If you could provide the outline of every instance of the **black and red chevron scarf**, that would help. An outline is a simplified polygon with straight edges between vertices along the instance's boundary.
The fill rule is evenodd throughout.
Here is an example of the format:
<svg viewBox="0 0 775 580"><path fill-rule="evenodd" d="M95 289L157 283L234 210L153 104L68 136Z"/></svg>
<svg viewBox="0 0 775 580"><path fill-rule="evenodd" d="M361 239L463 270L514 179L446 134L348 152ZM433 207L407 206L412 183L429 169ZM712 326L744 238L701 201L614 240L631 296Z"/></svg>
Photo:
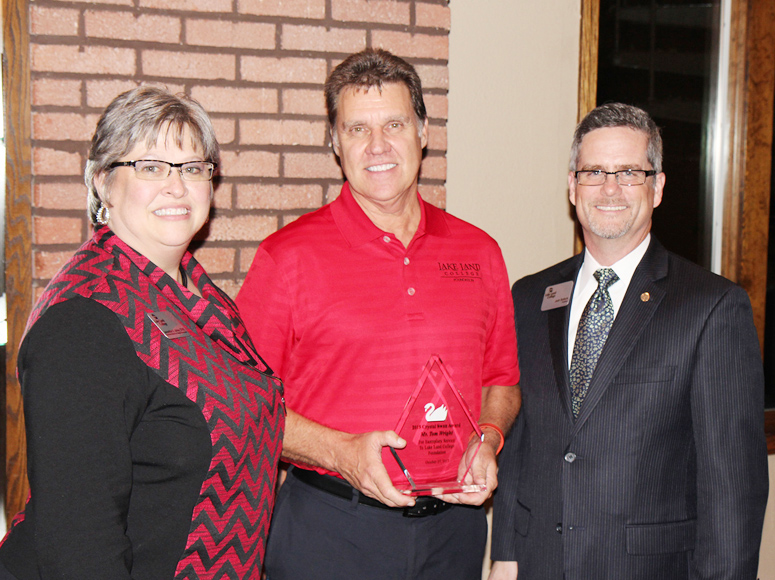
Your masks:
<svg viewBox="0 0 775 580"><path fill-rule="evenodd" d="M186 396L200 407L210 430L213 449L211 464L192 517L187 544L176 571L175 579L259 578L274 499L275 482L285 420L281 382L274 378L254 348L232 300L215 285L189 251L180 263L203 297L190 293L149 260L125 244L108 227L100 227L50 282L28 320L28 330L50 306L76 296L90 298L111 309L124 325L139 358L162 379L185 392ZM167 339L147 315L163 311L171 313L186 329L182 336Z"/></svg>

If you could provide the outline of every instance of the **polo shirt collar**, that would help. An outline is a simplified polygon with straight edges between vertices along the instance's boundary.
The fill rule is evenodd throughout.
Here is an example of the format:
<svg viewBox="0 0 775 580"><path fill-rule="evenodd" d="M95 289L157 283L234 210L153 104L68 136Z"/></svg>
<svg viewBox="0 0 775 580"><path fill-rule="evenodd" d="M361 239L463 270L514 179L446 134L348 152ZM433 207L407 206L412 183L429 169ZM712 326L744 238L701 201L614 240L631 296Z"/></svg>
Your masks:
<svg viewBox="0 0 775 580"><path fill-rule="evenodd" d="M340 232L351 247L362 245L375 239L384 236L386 232L377 227L368 217L354 198L349 186L349 182L345 182L338 198L331 205L332 216ZM421 220L413 240L425 234L440 236L449 236L449 229L443 211L425 202L421 197L418 191L417 195L421 211Z"/></svg>

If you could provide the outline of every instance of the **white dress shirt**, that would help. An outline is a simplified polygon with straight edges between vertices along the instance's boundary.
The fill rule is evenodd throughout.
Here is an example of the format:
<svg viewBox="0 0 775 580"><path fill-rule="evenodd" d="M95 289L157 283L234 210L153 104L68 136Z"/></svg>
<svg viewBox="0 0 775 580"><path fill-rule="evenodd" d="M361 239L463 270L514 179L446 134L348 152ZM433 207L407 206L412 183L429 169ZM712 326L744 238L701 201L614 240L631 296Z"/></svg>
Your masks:
<svg viewBox="0 0 775 580"><path fill-rule="evenodd" d="M579 271L574 287L570 314L568 334L568 363L570 367L579 321L585 306L598 287L597 281L593 275L596 270L603 268L585 248L584 261ZM646 238L631 252L611 266L619 279L608 287L614 310L614 320L619 310L635 270L645 254L650 241L650 234L647 234Z"/></svg>

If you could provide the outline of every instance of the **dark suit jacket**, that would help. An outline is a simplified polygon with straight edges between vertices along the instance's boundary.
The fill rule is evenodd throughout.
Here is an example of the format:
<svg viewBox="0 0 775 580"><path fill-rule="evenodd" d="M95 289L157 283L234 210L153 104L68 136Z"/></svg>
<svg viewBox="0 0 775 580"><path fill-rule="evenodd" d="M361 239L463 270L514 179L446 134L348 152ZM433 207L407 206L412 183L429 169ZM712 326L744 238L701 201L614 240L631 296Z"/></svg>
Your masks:
<svg viewBox="0 0 775 580"><path fill-rule="evenodd" d="M567 345L569 306L541 312L545 288L577 278L583 254L519 281L513 287L523 402L520 415L500 458L499 488L495 496L492 559L519 562L519 580L590 580L755 579L768 486L767 455L763 424L763 382L762 363L748 296L740 287L665 250L653 237L649 248L635 272L603 350L577 421L571 413Z"/></svg>

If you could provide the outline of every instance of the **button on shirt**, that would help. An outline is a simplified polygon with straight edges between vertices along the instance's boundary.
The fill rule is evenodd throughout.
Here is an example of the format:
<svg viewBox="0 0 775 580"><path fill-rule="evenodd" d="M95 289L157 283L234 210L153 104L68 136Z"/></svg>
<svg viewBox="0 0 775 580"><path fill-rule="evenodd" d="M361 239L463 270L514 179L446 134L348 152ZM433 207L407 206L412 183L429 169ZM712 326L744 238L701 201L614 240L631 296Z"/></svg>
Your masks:
<svg viewBox="0 0 775 580"><path fill-rule="evenodd" d="M593 275L595 271L605 266L600 265L586 249L585 256L574 286L569 322L568 337L568 369L570 367L579 321L585 306L597 288L598 284ZM633 275L645 253L650 241L650 234L648 234L641 244L626 256L609 267L615 271L619 279L608 288L614 308L614 321L619 310Z"/></svg>

